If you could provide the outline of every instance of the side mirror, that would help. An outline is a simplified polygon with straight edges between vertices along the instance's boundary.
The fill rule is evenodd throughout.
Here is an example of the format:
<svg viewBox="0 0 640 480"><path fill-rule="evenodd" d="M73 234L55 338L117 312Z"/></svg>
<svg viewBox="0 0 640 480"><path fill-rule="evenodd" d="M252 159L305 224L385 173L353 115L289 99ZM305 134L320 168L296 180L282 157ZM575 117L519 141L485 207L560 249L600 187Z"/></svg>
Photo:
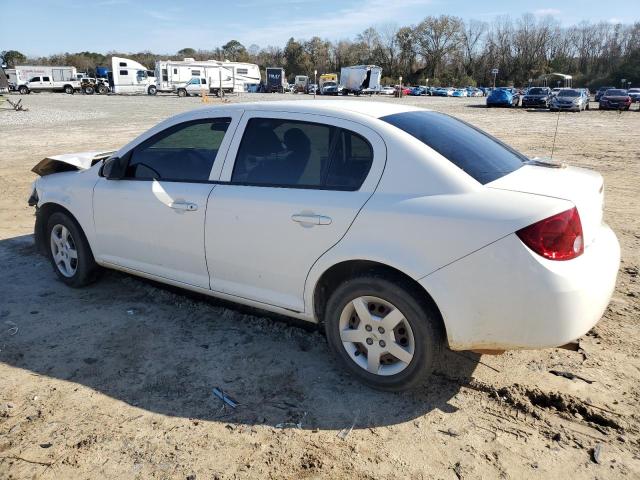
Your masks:
<svg viewBox="0 0 640 480"><path fill-rule="evenodd" d="M105 162L102 168L102 176L109 180L119 180L125 177L126 169L128 163L127 158L115 157L109 157Z"/></svg>

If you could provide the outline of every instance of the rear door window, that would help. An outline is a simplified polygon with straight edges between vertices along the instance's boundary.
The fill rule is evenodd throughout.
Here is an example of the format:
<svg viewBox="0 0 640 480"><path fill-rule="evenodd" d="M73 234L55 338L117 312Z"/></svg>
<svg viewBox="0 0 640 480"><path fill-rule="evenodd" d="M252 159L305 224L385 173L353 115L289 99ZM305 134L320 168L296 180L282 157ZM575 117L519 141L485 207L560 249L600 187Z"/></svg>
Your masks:
<svg viewBox="0 0 640 480"><path fill-rule="evenodd" d="M343 190L358 190L369 172L373 158L373 150L368 141L356 133L334 126L317 123L292 120L267 118L252 118L247 124L237 155L231 179L232 183L278 187L301 188L317 188Z"/></svg>
<svg viewBox="0 0 640 480"><path fill-rule="evenodd" d="M424 111L412 111L381 117L383 121L395 126L416 138L440 154L482 184L488 183L504 176L520 168L528 160L525 156L488 134L464 122L447 115L436 112Z"/></svg>
<svg viewBox="0 0 640 480"><path fill-rule="evenodd" d="M197 182L208 181L211 170L226 131L231 121L230 117L198 120L184 123L171 127L149 139L133 149L126 173L126 178L145 180L157 180L191 182Z"/></svg>

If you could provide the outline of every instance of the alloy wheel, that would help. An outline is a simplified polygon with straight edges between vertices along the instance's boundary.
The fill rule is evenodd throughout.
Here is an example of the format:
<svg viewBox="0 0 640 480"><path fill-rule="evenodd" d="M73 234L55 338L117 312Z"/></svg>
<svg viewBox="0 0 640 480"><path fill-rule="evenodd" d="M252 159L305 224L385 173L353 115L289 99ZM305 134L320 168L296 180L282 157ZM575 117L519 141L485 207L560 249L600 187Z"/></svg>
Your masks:
<svg viewBox="0 0 640 480"><path fill-rule="evenodd" d="M415 351L415 340L413 332L409 323L402 312L391 303L380 298L371 296L362 296L351 301L344 308L341 314L339 323L340 335L344 349L356 364L370 373L377 375L388 376L398 374L406 368L413 358Z"/></svg>
<svg viewBox="0 0 640 480"><path fill-rule="evenodd" d="M73 277L77 270L78 264L78 252L71 233L68 228L60 224L56 224L52 229L51 233L50 244L51 252L56 266L62 275L68 278Z"/></svg>

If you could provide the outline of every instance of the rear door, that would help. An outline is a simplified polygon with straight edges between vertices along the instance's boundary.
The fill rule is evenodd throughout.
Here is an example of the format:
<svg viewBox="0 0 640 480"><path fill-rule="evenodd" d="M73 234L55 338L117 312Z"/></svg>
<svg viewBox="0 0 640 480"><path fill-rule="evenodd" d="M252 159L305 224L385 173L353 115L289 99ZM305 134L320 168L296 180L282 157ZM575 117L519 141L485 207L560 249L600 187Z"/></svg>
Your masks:
<svg viewBox="0 0 640 480"><path fill-rule="evenodd" d="M219 116L188 121L169 127L140 144L124 155L129 157L125 179L115 180L100 178L94 189L93 207L98 259L107 263L202 288L210 288L204 245L204 230L207 200L217 178L230 138L225 132L232 132L241 114L225 115L221 111Z"/></svg>
<svg viewBox="0 0 640 480"><path fill-rule="evenodd" d="M296 311L304 311L303 293L306 276L316 260L342 238L360 210L375 190L386 161L386 147L378 134L363 125L325 116L260 111L245 113L226 158L221 178L208 201L205 232L207 257L213 290Z"/></svg>

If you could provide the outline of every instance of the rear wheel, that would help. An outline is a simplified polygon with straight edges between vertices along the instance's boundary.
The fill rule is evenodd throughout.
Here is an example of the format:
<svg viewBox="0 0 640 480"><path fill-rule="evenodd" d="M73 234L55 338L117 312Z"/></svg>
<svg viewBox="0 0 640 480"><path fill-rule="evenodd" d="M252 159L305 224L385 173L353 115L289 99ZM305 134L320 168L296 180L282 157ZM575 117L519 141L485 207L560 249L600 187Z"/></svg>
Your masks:
<svg viewBox="0 0 640 480"><path fill-rule="evenodd" d="M410 285L403 281L392 281L380 275L372 274L345 282L337 288L328 301L325 320L326 333L330 347L351 374L371 387L391 391L405 390L423 382L431 372L440 356L443 343L438 314L424 301L414 294Z"/></svg>
<svg viewBox="0 0 640 480"><path fill-rule="evenodd" d="M62 212L55 212L48 219L47 226L49 249L49 257L55 272L64 283L72 287L83 287L96 279L99 270L84 234L75 221L68 215Z"/></svg>
<svg viewBox="0 0 640 480"><path fill-rule="evenodd" d="M74 92L74 90L72 86L70 85L66 85L64 88L64 92L67 94L73 94Z"/></svg>
<svg viewBox="0 0 640 480"><path fill-rule="evenodd" d="M157 92L157 90L156 86L151 85L148 89L148 95L155 96Z"/></svg>
<svg viewBox="0 0 640 480"><path fill-rule="evenodd" d="M177 95L180 97L186 97L187 95L187 93L185 89L180 89L177 91Z"/></svg>
<svg viewBox="0 0 640 480"><path fill-rule="evenodd" d="M104 94L108 93L108 88L104 85L99 85L97 88L98 95L99 94Z"/></svg>
<svg viewBox="0 0 640 480"><path fill-rule="evenodd" d="M20 86L18 90L20 94L24 95L29 93L29 91L28 87L24 86Z"/></svg>
<svg viewBox="0 0 640 480"><path fill-rule="evenodd" d="M89 85L89 86L84 87L84 92L85 94L90 95L94 94L94 90L95 91L93 86Z"/></svg>

